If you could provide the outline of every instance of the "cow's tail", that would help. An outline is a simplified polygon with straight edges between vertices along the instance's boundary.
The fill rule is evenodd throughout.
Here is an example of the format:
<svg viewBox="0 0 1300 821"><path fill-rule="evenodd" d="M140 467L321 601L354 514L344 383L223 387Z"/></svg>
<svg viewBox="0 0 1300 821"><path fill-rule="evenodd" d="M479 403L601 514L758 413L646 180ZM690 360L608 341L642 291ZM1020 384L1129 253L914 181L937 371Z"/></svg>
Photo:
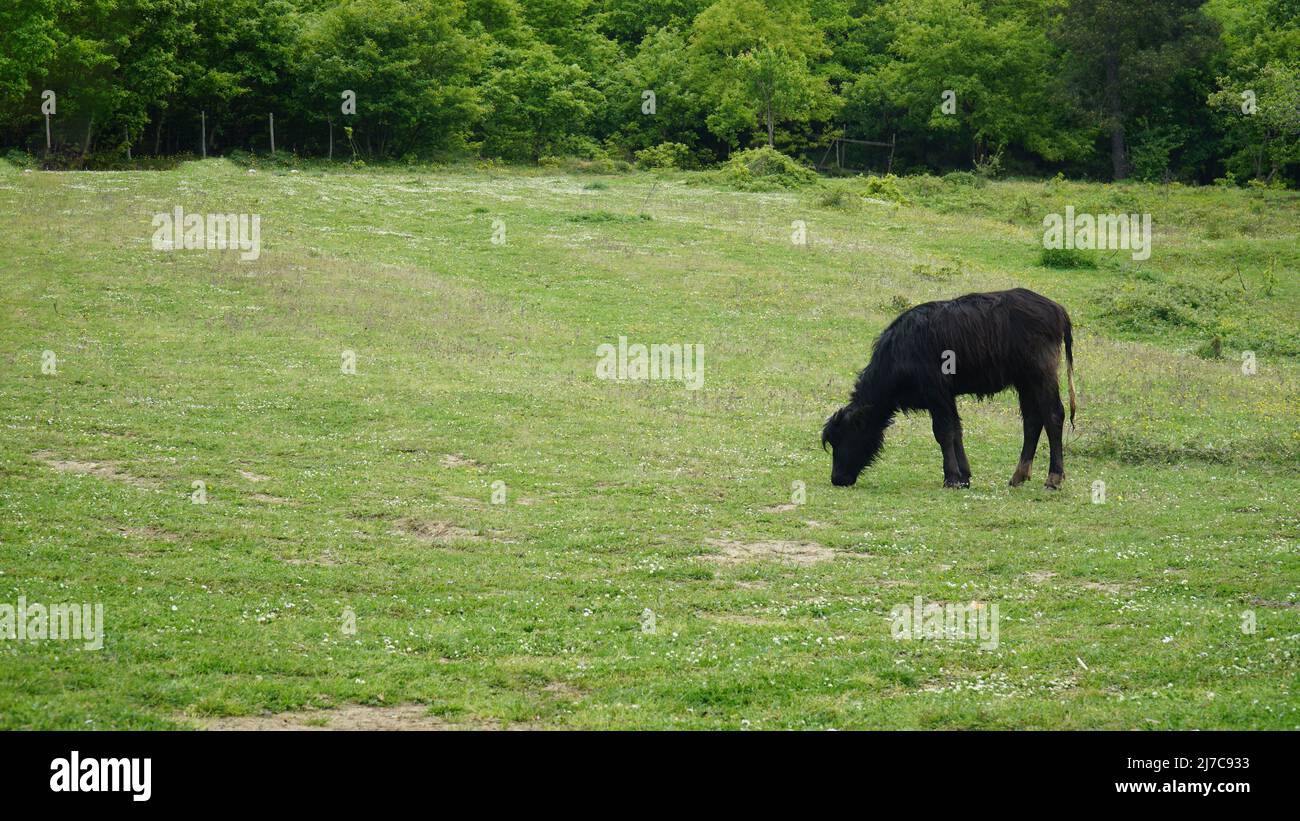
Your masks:
<svg viewBox="0 0 1300 821"><path fill-rule="evenodd" d="M1069 392L1070 408L1070 419L1071 429L1074 430L1074 420L1076 408L1076 396L1073 379L1072 328L1068 313L1064 318L1064 329L1063 334L1067 365L1067 380Z"/></svg>

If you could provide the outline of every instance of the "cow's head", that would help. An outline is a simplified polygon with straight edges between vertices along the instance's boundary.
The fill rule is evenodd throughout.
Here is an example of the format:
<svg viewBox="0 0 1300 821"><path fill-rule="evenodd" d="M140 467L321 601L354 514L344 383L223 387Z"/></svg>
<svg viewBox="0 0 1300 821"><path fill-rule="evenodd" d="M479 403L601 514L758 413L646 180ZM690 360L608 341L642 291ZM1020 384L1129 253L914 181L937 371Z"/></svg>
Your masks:
<svg viewBox="0 0 1300 821"><path fill-rule="evenodd" d="M838 410L827 419L822 432L822 445L824 449L829 445L832 455L831 483L837 486L850 486L854 484L862 471L874 461L882 446L887 420L882 423L875 420L864 406L850 404Z"/></svg>

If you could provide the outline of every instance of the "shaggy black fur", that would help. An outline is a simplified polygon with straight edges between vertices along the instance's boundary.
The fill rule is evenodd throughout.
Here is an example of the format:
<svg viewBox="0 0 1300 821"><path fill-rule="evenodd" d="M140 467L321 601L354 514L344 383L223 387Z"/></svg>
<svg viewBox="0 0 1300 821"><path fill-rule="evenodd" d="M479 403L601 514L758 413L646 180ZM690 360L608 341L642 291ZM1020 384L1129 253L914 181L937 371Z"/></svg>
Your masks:
<svg viewBox="0 0 1300 821"><path fill-rule="evenodd" d="M983 399L1013 386L1017 391L1024 424L1024 439L1020 462L1010 482L1014 487L1028 479L1040 434L1045 427L1051 449L1047 487L1058 488L1063 479L1062 444L1064 410L1059 393L1058 371L1062 341L1066 352L1072 426L1076 404L1072 376L1073 367L1071 321L1064 307L1026 288L998 292L970 294L956 299L924 303L901 314L877 337L870 362L859 376L848 404L831 415L824 427L821 441L833 449L832 484L851 486L882 450L885 431L898 412L929 411L935 437L943 452L944 486L969 487L971 476L955 400L958 395L974 394Z"/></svg>

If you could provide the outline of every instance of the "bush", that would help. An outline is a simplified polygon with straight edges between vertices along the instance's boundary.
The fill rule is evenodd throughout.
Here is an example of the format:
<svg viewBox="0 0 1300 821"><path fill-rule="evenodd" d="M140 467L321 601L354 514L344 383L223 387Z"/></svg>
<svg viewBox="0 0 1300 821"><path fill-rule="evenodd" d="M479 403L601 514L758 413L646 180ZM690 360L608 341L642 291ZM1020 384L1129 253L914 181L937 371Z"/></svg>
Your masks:
<svg viewBox="0 0 1300 821"><path fill-rule="evenodd" d="M934 266L923 263L914 266L912 271L914 275L920 276L924 278L936 280L944 280L953 278L961 275L961 270L956 264L942 264L938 266Z"/></svg>
<svg viewBox="0 0 1300 821"><path fill-rule="evenodd" d="M8 151L4 158L6 162L15 167L20 169L33 168L37 167L37 161L33 156L22 150L15 148Z"/></svg>
<svg viewBox="0 0 1300 821"><path fill-rule="evenodd" d="M955 171L944 175L942 178L945 182L953 185L975 187L981 187L987 184L987 178L979 176L971 172L965 171Z"/></svg>
<svg viewBox="0 0 1300 821"><path fill-rule="evenodd" d="M873 176L866 178L864 194L868 197L904 205L910 203L899 187L899 179L892 174L888 174L883 177Z"/></svg>
<svg viewBox="0 0 1300 821"><path fill-rule="evenodd" d="M632 223L646 221L652 221L653 217L644 213L634 214L622 214L601 210L595 210L571 215L567 217L567 221L581 223Z"/></svg>
<svg viewBox="0 0 1300 821"><path fill-rule="evenodd" d="M975 161L975 172L977 176L983 179L991 179L1000 175L1003 169L1002 162L1003 151L1000 148L995 154L986 156L982 159Z"/></svg>
<svg viewBox="0 0 1300 821"><path fill-rule="evenodd" d="M910 300L904 296L896 293L887 301L881 304L881 310L888 315L894 315L899 314L911 308L912 304Z"/></svg>
<svg viewBox="0 0 1300 821"><path fill-rule="evenodd" d="M850 210L861 206L862 200L861 196L855 191L851 185L841 182L832 182L818 192L816 199L817 206Z"/></svg>
<svg viewBox="0 0 1300 821"><path fill-rule="evenodd" d="M1199 358L1215 360L1222 358L1222 339L1217 335L1212 337L1196 349L1195 353Z"/></svg>
<svg viewBox="0 0 1300 821"><path fill-rule="evenodd" d="M815 181L818 177L813 170L801 165L793 159L769 147L761 147L740 152L732 156L723 167L707 178L715 181L745 190L764 191L801 188Z"/></svg>
<svg viewBox="0 0 1300 821"><path fill-rule="evenodd" d="M562 170L569 173L578 173L608 175L626 173L632 170L632 165L624 160L616 159L601 154L590 158L568 156L564 157L547 156L539 159L539 164L546 168Z"/></svg>
<svg viewBox="0 0 1300 821"><path fill-rule="evenodd" d="M635 152L636 165L646 169L676 169L685 168L689 163L691 155L689 147L681 143L671 142L663 142L655 146Z"/></svg>
<svg viewBox="0 0 1300 821"><path fill-rule="evenodd" d="M1098 267L1093 254L1077 249L1062 249L1044 248L1040 252L1038 264L1043 267L1058 269L1072 269L1087 268L1092 269Z"/></svg>

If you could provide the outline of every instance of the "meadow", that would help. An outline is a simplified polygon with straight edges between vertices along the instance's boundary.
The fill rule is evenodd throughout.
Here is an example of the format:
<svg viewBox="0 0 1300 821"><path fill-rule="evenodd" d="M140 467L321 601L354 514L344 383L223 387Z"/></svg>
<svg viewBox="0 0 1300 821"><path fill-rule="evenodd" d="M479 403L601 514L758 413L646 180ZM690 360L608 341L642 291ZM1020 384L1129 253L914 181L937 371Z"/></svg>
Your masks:
<svg viewBox="0 0 1300 821"><path fill-rule="evenodd" d="M0 729L298 726L797 729L854 728L1300 728L1300 568L1296 465L1300 462L1300 194L1278 190L944 177L833 180L744 191L716 174L460 165L372 168L205 159L158 171L45 172L0 163L0 411L0 602L102 602L106 627L102 650L67 641L0 640ZM928 417L904 417L890 432L883 458L852 489L832 488L819 428L846 397L876 335L900 310L923 301L1010 287L1028 287L1061 302L1074 317L1078 426L1067 434L1064 489L1047 491L1045 440L1029 484L1008 488L1022 436L1014 394L960 402L974 477L970 490L945 490ZM1155 231L1149 261L1114 251L1044 259L1041 219L1070 205L1083 212L1151 212ZM262 252L153 250L151 218L180 205L188 212L260 214ZM967 641L894 639L889 612L917 598L999 608L998 648ZM598 347L619 341L703 346L703 383L597 379Z"/></svg>

